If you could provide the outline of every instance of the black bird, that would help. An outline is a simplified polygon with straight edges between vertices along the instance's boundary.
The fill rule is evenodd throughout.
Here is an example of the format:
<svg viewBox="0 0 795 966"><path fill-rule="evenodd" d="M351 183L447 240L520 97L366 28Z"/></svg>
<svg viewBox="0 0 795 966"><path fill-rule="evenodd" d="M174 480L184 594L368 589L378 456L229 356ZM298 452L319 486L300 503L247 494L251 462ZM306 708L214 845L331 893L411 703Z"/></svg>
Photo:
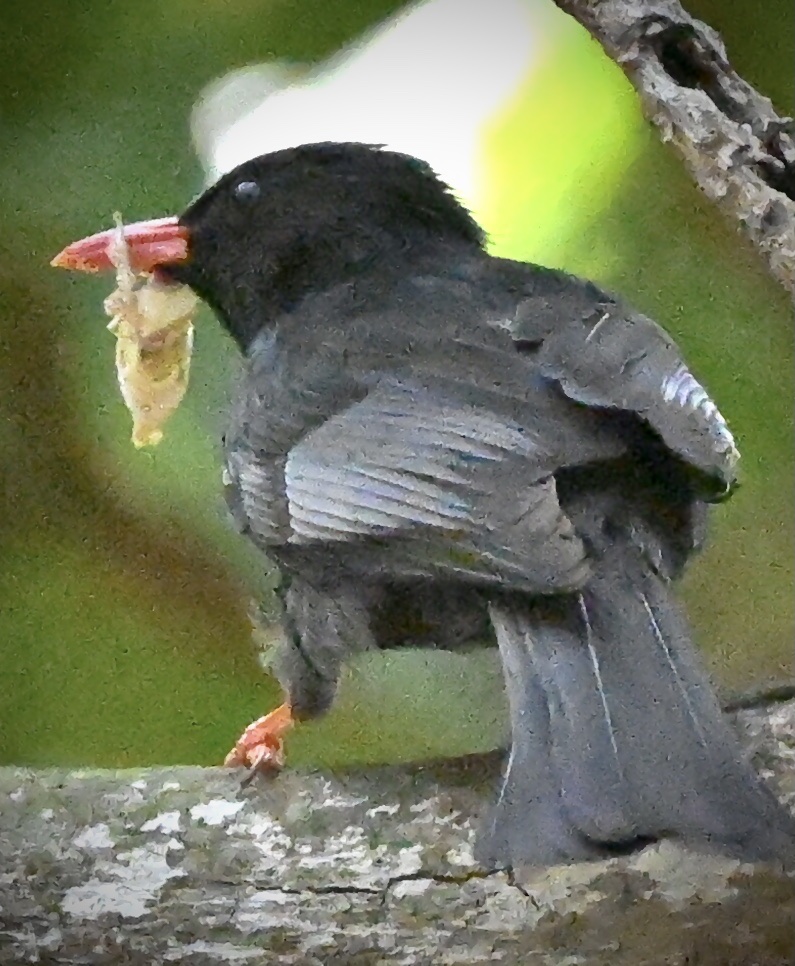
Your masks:
<svg viewBox="0 0 795 966"><path fill-rule="evenodd" d="M704 539L708 505L731 492L738 453L726 423L663 329L590 283L557 271L487 255L482 230L425 162L367 145L329 143L297 147L251 160L220 179L180 216L126 229L137 266L193 288L213 309L244 355L243 372L224 440L225 488L236 524L280 567L285 640L277 670L286 694L285 705L248 728L227 761L251 765L280 762L282 734L293 721L315 717L330 707L342 665L353 652L389 643L390 618L410 609L431 636L475 637L488 615L502 657L512 726L511 749L496 807L478 838L479 859L490 865L551 864L611 856L667 836L740 858L795 865L795 823L745 761L700 664L670 587ZM88 269L108 267L106 232L67 247L54 263Z"/></svg>

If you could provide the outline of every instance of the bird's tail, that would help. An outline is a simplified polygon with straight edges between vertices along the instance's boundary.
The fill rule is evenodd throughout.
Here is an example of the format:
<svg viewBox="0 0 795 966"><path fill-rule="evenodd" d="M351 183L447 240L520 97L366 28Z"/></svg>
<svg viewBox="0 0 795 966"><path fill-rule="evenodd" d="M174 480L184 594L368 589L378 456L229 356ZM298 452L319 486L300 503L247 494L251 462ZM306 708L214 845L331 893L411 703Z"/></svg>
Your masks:
<svg viewBox="0 0 795 966"><path fill-rule="evenodd" d="M674 837L697 849L719 851L746 861L769 861L795 868L795 819L781 806L744 758L696 656L683 618L665 582L632 547L616 548L598 563L596 575L581 594L528 603L515 595L492 605L491 614L504 666L513 735L512 748L499 799L479 841L479 859L489 865L554 864L616 855L663 837Z"/></svg>

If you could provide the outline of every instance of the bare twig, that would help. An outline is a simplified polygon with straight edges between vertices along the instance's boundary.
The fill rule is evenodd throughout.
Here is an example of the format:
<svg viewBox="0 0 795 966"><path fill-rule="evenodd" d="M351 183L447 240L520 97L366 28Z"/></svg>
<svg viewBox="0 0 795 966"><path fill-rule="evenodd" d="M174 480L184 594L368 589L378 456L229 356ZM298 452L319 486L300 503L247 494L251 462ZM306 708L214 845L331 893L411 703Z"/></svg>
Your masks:
<svg viewBox="0 0 795 966"><path fill-rule="evenodd" d="M638 92L646 114L660 130L662 138L675 146L699 187L731 217L740 223L776 278L795 296L795 141L792 121L777 114L770 100L761 95L733 70L720 37L709 26L691 17L676 0L555 0L556 5L579 21L622 68Z"/></svg>

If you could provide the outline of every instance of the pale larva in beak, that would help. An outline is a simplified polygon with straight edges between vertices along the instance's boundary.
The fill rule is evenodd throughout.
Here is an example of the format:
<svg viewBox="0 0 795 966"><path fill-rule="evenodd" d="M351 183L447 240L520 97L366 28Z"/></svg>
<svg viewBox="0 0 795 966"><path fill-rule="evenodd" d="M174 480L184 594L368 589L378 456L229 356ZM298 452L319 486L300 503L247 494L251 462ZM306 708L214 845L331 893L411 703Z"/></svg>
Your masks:
<svg viewBox="0 0 795 966"><path fill-rule="evenodd" d="M192 320L199 300L188 286L158 280L157 275L135 272L132 268L121 216L117 213L113 216L117 227L108 244L108 256L116 271L117 287L104 303L105 312L112 318L107 328L116 335L116 371L121 394L133 420L132 443L138 447L158 444L163 436L162 427L179 406L187 390L194 335Z"/></svg>

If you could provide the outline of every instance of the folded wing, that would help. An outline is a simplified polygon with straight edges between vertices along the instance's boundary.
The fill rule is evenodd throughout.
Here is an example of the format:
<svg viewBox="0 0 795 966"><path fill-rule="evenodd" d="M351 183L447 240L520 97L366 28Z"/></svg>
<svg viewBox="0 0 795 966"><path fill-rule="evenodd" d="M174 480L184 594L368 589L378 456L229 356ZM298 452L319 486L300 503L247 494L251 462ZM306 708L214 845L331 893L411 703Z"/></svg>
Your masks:
<svg viewBox="0 0 795 966"><path fill-rule="evenodd" d="M554 459L524 426L487 410L409 386L386 384L374 389L366 398L318 426L290 451L285 465L284 480L290 526L289 543L302 546L359 542L357 550L346 555L394 576L423 574L500 582L530 590L543 591L579 585L587 573L583 546L560 508L553 477Z"/></svg>
<svg viewBox="0 0 795 966"><path fill-rule="evenodd" d="M571 279L580 294L579 311L550 325L539 340L539 320L544 318L542 290L520 303L510 329L515 340L536 345L533 360L541 372L557 381L564 393L571 399L589 406L633 412L647 422L659 435L669 449L715 482L715 496L724 495L735 483L739 455L734 438L718 408L684 362L678 346L654 321L621 305L594 287Z"/></svg>

